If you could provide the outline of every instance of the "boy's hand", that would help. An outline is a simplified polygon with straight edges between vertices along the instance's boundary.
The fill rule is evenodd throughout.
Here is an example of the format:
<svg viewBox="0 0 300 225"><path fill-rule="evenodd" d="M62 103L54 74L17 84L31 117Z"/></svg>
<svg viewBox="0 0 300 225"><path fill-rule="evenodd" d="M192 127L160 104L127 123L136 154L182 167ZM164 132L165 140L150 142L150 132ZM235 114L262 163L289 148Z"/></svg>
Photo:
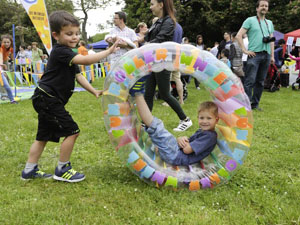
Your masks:
<svg viewBox="0 0 300 225"><path fill-rule="evenodd" d="M184 147L186 148L183 148L183 152L186 154L192 154L194 152L189 143L186 143L188 144Z"/></svg>
<svg viewBox="0 0 300 225"><path fill-rule="evenodd" d="M94 94L96 97L96 98L100 98L98 97L100 96L103 94L103 90L96 90Z"/></svg>
<svg viewBox="0 0 300 225"><path fill-rule="evenodd" d="M178 144L180 148L184 149L189 142L188 137L184 136L185 137L178 137L177 140Z"/></svg>
<svg viewBox="0 0 300 225"><path fill-rule="evenodd" d="M113 53L120 49L118 46L120 41L119 37L118 39L117 37L116 40L113 45L109 48L109 53Z"/></svg>

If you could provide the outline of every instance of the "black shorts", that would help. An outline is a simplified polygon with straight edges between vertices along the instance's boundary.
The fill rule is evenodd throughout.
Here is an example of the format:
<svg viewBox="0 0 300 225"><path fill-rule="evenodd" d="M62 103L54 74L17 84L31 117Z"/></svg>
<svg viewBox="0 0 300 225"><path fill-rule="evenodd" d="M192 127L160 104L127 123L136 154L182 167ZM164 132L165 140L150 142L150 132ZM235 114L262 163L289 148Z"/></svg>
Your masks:
<svg viewBox="0 0 300 225"><path fill-rule="evenodd" d="M51 97L38 88L37 87L32 98L32 103L35 110L38 114L38 129L37 133L36 140L41 141L46 141L59 142L60 137L65 137L73 135L80 132L78 125L76 123L71 116L66 110L62 101L55 97Z"/></svg>

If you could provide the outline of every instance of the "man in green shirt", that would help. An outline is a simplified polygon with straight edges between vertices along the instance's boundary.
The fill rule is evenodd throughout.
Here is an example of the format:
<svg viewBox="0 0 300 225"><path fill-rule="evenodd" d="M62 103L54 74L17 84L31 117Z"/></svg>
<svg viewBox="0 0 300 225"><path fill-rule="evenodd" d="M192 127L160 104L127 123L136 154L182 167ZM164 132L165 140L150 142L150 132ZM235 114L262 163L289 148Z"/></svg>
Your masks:
<svg viewBox="0 0 300 225"><path fill-rule="evenodd" d="M274 29L272 21L265 18L268 11L269 4L269 0L258 0L256 6L257 15L252 17L248 17L243 23L236 37L240 46L241 46L243 52L248 55L247 65L245 69L244 89L250 100L252 109L256 109L260 111L259 103L264 87L264 82L270 63L274 63L274 43L275 39L273 36ZM245 47L243 43L242 36L246 33L249 41L248 50Z"/></svg>

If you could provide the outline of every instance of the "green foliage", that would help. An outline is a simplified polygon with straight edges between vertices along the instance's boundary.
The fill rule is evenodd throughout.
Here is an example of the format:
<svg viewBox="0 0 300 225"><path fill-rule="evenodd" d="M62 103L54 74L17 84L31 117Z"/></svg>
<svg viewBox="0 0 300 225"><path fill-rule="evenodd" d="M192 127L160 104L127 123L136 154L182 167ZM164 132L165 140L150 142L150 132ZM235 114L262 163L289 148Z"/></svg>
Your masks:
<svg viewBox="0 0 300 225"><path fill-rule="evenodd" d="M105 33L99 33L95 35L90 38L89 42L93 43L96 42L103 40L104 40L106 34L107 36L108 32Z"/></svg>
<svg viewBox="0 0 300 225"><path fill-rule="evenodd" d="M0 224L79 224L168 224L172 225L187 224L240 225L269 224L300 225L299 211L300 185L299 165L300 151L299 130L300 92L282 88L276 93L264 92L261 101L262 112L254 111L254 134L251 149L243 165L236 175L226 184L211 190L203 190L196 192L185 190L174 191L166 188L158 189L148 185L131 173L121 161L110 143L108 134L104 126L101 102L87 92L74 93L66 107L80 127L81 133L75 145L71 160L75 169L85 173L87 177L84 182L71 184L63 183L52 180L36 180L29 182L25 182L20 179L20 174L26 162L29 149L35 137L37 126L37 116L29 100L21 101L19 105L0 104L1 121L0 126L1 133L0 140L0 196ZM183 107L186 114L192 118L194 125L186 132L176 135L190 135L197 127L196 112L199 102L210 99L208 92L201 85L201 90L196 90L192 82L188 86L189 96ZM40 161L41 169L52 174L58 161L59 147L58 143L48 143ZM163 120L169 131L177 125L179 121L172 108L161 106L162 101L155 101L153 114ZM93 83L94 87L103 88L104 78Z"/></svg>
<svg viewBox="0 0 300 225"><path fill-rule="evenodd" d="M12 24L15 24L16 46L18 47L20 44L27 45L31 44L31 42L35 41L39 43L39 47L42 48L42 43L30 19L22 5L17 3L14 1L5 0L1 0L0 15L0 24L1 22L0 34L8 33L12 35ZM69 11L67 12L73 13L73 6L72 1L68 0L45 0L47 11L49 15L54 11L59 9Z"/></svg>
<svg viewBox="0 0 300 225"><path fill-rule="evenodd" d="M188 37L194 43L198 34L203 34L205 43L209 46L213 46L214 41L219 41L223 39L223 33L226 31L234 32L239 30L243 22L247 17L256 15L256 5L257 0L192 0L174 0L174 4L177 12L177 20L182 25L184 32L184 36ZM271 0L267 18L272 20L276 30L285 33L299 28L298 19L299 21L300 5L300 1L278 0ZM141 21L146 22L150 27L153 16L149 8L150 6L149 1L131 0L125 0L126 4L125 11L129 14L128 25L133 28Z"/></svg>

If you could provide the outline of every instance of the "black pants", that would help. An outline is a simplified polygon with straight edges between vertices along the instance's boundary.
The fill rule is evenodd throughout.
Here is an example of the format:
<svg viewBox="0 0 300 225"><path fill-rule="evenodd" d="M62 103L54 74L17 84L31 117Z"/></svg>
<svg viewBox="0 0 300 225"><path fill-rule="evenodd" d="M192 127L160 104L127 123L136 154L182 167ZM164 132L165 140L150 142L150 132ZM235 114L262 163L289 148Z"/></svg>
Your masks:
<svg viewBox="0 0 300 225"><path fill-rule="evenodd" d="M145 100L150 110L151 111L152 111L153 105L153 101L155 93L156 85L158 85L159 93L162 99L167 102L170 106L177 114L180 120L182 120L186 119L186 116L181 107L179 103L170 93L170 72L166 70L156 73L154 73L154 71L146 81L145 92Z"/></svg>

